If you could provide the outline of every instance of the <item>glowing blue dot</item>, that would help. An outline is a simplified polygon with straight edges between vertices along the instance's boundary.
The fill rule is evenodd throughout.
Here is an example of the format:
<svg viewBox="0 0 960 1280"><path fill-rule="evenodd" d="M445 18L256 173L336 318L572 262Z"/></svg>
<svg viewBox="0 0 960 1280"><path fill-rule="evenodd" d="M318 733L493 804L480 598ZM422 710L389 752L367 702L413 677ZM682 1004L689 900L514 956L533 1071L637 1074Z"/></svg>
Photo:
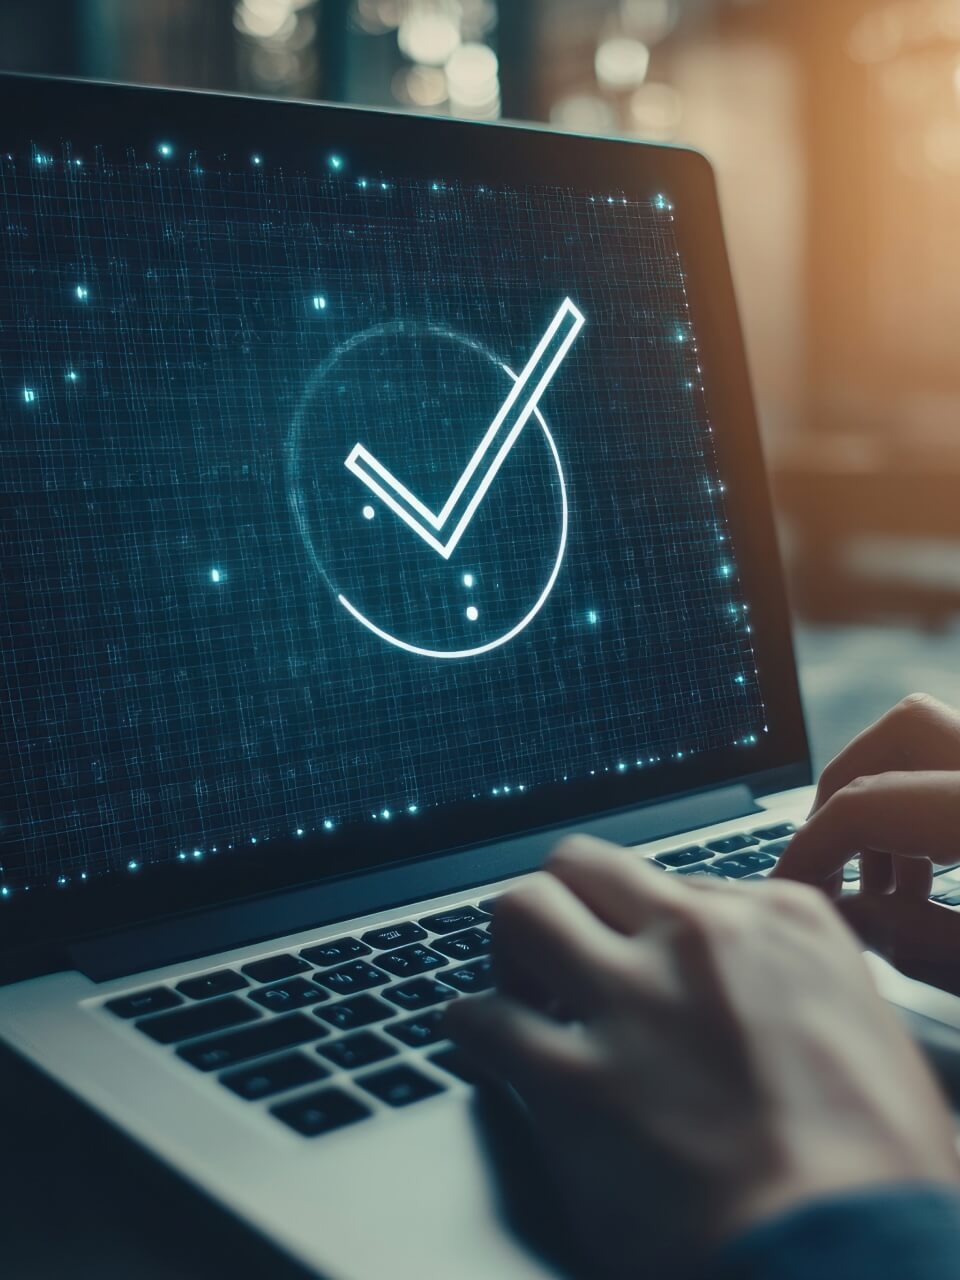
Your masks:
<svg viewBox="0 0 960 1280"><path fill-rule="evenodd" d="M67 380L74 383L78 380L78 375L75 370L71 370L67 372L66 377Z"/></svg>
<svg viewBox="0 0 960 1280"><path fill-rule="evenodd" d="M25 403L34 403L36 399L36 393L34 389L26 387L23 390L23 398Z"/></svg>
<svg viewBox="0 0 960 1280"><path fill-rule="evenodd" d="M466 610L466 617L471 621L477 621L479 614L477 607L471 605Z"/></svg>
<svg viewBox="0 0 960 1280"><path fill-rule="evenodd" d="M587 620L590 625L596 625L598 622L598 613L594 610L589 610L587 614Z"/></svg>
<svg viewBox="0 0 960 1280"><path fill-rule="evenodd" d="M10 894L10 890L8 886L3 886L0 890L0 896L7 898Z"/></svg>
<svg viewBox="0 0 960 1280"><path fill-rule="evenodd" d="M85 881L87 878L87 873L85 872L81 872L80 877L81 881Z"/></svg>
<svg viewBox="0 0 960 1280"><path fill-rule="evenodd" d="M329 167L336 172L339 172L344 167L344 159L338 154L331 154L328 159Z"/></svg>
<svg viewBox="0 0 960 1280"><path fill-rule="evenodd" d="M254 846L257 842L257 837L254 836L250 838L250 843Z"/></svg>
<svg viewBox="0 0 960 1280"><path fill-rule="evenodd" d="M193 855L194 859L201 859L203 856L203 851L199 849L193 849Z"/></svg>
<svg viewBox="0 0 960 1280"><path fill-rule="evenodd" d="M304 829L300 828L296 828L296 835L301 838L304 834Z"/></svg>
<svg viewBox="0 0 960 1280"><path fill-rule="evenodd" d="M435 192L439 190L439 184L435 182L431 184L431 190Z"/></svg>
<svg viewBox="0 0 960 1280"><path fill-rule="evenodd" d="M381 814L381 817L386 820L390 819L392 815L390 809L384 809Z"/></svg>
<svg viewBox="0 0 960 1280"><path fill-rule="evenodd" d="M362 513L367 520L372 520L375 515L375 511L373 507L369 505L363 506Z"/></svg>
<svg viewBox="0 0 960 1280"><path fill-rule="evenodd" d="M504 794L510 794L511 789L510 787L505 785L503 789Z"/></svg>
<svg viewBox="0 0 960 1280"><path fill-rule="evenodd" d="M77 299L81 301L87 300L88 296L88 288L83 285L78 285L75 290Z"/></svg>
<svg viewBox="0 0 960 1280"><path fill-rule="evenodd" d="M187 855L185 851L180 851L177 856L179 861L187 861Z"/></svg>
<svg viewBox="0 0 960 1280"><path fill-rule="evenodd" d="M322 311L326 309L327 305L327 298L323 295L315 295L313 298L313 306L316 311Z"/></svg>
<svg viewBox="0 0 960 1280"><path fill-rule="evenodd" d="M127 869L132 872L138 871L139 867L139 863L134 860L130 860L127 865Z"/></svg>
<svg viewBox="0 0 960 1280"><path fill-rule="evenodd" d="M620 762L617 766L617 771L624 772L627 768L626 763Z"/></svg>
<svg viewBox="0 0 960 1280"><path fill-rule="evenodd" d="M67 882L67 878L62 875L58 877L57 882L58 886L64 886Z"/></svg>
<svg viewBox="0 0 960 1280"><path fill-rule="evenodd" d="M408 806L407 812L411 814L416 814L418 811L418 805L412 804Z"/></svg>
<svg viewBox="0 0 960 1280"><path fill-rule="evenodd" d="M676 340L681 343L686 340L686 334L682 331L677 331Z"/></svg>
<svg viewBox="0 0 960 1280"><path fill-rule="evenodd" d="M359 180L357 185L362 189L366 189L368 185L367 180L363 178Z"/></svg>
<svg viewBox="0 0 960 1280"><path fill-rule="evenodd" d="M465 573L462 578L463 585L468 588L472 588L475 583L474 575L470 573Z"/></svg>
<svg viewBox="0 0 960 1280"><path fill-rule="evenodd" d="M215 584L219 584L222 580L221 571L217 568L211 568L210 575L211 581Z"/></svg>
<svg viewBox="0 0 960 1280"><path fill-rule="evenodd" d="M730 577L733 571L732 565L726 563L721 566L719 572L722 577Z"/></svg>
<svg viewBox="0 0 960 1280"><path fill-rule="evenodd" d="M381 190L386 191L390 188L387 182L381 182L380 185Z"/></svg>
<svg viewBox="0 0 960 1280"><path fill-rule="evenodd" d="M525 791L525 784L519 784L518 789L521 792Z"/></svg>
<svg viewBox="0 0 960 1280"><path fill-rule="evenodd" d="M745 678L742 674L735 677L735 682L739 685L743 685L745 682Z"/></svg>
<svg viewBox="0 0 960 1280"><path fill-rule="evenodd" d="M262 157L259 155L254 155L250 158L253 165L259 167L262 163Z"/></svg>
<svg viewBox="0 0 960 1280"><path fill-rule="evenodd" d="M493 796L497 796L501 793L500 792L499 788L493 788L492 790L492 794Z"/></svg>
<svg viewBox="0 0 960 1280"><path fill-rule="evenodd" d="M324 819L323 826L325 830L329 831L334 829L334 822L330 819Z"/></svg>
<svg viewBox="0 0 960 1280"><path fill-rule="evenodd" d="M158 145L159 154L165 158L168 158L172 156L174 152L173 146L169 143L163 142Z"/></svg>

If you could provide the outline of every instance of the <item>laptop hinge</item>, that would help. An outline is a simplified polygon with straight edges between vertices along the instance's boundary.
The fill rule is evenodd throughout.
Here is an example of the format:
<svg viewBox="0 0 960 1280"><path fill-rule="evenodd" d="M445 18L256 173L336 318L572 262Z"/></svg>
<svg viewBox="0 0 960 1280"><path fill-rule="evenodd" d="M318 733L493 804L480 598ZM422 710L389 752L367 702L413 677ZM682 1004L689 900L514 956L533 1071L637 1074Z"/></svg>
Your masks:
<svg viewBox="0 0 960 1280"><path fill-rule="evenodd" d="M73 966L95 981L103 981L248 945L429 898L471 889L537 869L561 835L577 830L624 845L636 845L760 812L747 785L738 784L543 830L491 844L464 849L321 884L281 892L74 943L69 950Z"/></svg>

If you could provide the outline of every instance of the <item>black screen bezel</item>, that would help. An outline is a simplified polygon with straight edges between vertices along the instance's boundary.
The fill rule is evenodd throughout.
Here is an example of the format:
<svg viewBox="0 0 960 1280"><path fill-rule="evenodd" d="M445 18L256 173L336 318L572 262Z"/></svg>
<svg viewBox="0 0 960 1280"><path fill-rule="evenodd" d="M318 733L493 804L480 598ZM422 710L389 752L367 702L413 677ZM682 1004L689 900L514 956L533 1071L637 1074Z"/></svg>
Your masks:
<svg viewBox="0 0 960 1280"><path fill-rule="evenodd" d="M355 158L370 177L476 182L496 187L563 186L585 193L616 192L642 200L664 191L674 203L690 301L744 596L749 601L762 690L768 710L769 731L754 748L733 748L623 776L611 775L539 789L490 806L476 800L387 825L364 824L297 840L273 840L263 852L234 853L186 867L165 862L126 876L110 875L65 889L37 889L0 905L0 952L34 942L57 946L78 937L333 878L403 860L435 858L455 849L787 770L795 786L810 780L809 754L797 682L789 619L765 470L712 169L699 153L626 141L557 134L543 129L468 123L363 109L2 74L0 81L0 149L20 151L27 142L58 155L64 139L95 138L111 156L131 146L143 155L161 137L210 157L223 153L238 166L260 151L274 164L301 171L336 150Z"/></svg>

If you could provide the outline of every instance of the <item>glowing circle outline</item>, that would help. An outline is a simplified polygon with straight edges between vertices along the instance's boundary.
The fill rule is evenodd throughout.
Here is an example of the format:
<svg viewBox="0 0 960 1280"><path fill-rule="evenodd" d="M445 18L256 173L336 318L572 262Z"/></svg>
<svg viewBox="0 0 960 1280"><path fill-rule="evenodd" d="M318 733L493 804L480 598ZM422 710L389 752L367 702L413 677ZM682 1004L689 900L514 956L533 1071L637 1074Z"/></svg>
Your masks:
<svg viewBox="0 0 960 1280"><path fill-rule="evenodd" d="M480 646L456 651L433 650L410 644L378 627L331 584L313 543L303 509L303 500L295 479L298 462L296 455L301 427L302 404L286 447L288 473L292 482L289 498L299 530L312 560L323 578L332 588L338 602L357 622L386 643L415 655L447 661L471 658L490 652L508 643L523 631L541 611L555 586L565 556L569 527L569 508L565 477L557 446L539 406L533 411L552 455L560 484L561 526L557 556L543 591L527 614L505 634ZM498 359L481 344L464 336L432 326L411 326L402 322L372 327L348 340L327 359L311 382L311 389L336 363L344 352L375 336L419 328L462 343L485 356L516 382L518 376L507 364Z"/></svg>

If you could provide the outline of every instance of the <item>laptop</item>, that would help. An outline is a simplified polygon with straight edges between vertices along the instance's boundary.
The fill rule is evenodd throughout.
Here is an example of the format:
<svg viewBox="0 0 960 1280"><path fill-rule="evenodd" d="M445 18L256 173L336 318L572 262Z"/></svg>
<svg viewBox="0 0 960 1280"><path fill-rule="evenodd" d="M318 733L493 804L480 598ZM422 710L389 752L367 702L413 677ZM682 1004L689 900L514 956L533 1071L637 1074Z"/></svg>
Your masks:
<svg viewBox="0 0 960 1280"><path fill-rule="evenodd" d="M443 1008L492 986L489 927L499 893L536 868L564 832L584 831L627 845L668 874L746 879L767 874L809 806L811 774L770 504L711 166L694 151L354 109L10 76L0 77L0 370L3 546L0 672L0 1035L20 1054L303 1264L334 1280L423 1275L550 1277L554 1264L510 1229L479 1122L472 1066L444 1036Z"/></svg>

